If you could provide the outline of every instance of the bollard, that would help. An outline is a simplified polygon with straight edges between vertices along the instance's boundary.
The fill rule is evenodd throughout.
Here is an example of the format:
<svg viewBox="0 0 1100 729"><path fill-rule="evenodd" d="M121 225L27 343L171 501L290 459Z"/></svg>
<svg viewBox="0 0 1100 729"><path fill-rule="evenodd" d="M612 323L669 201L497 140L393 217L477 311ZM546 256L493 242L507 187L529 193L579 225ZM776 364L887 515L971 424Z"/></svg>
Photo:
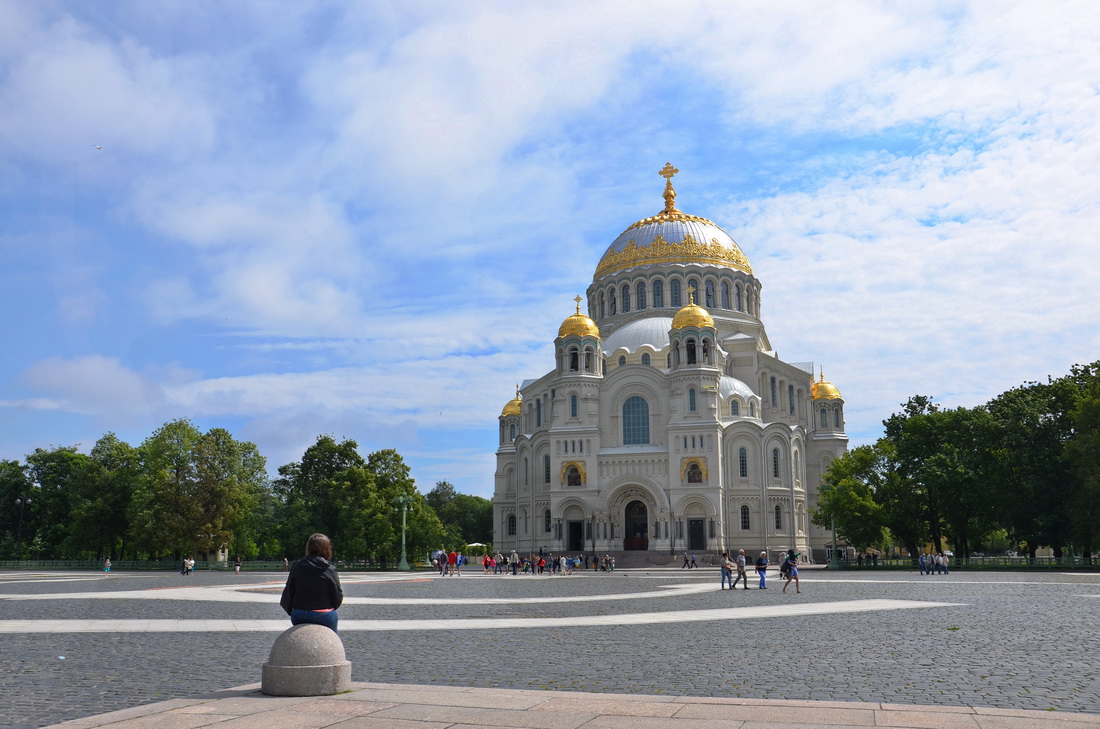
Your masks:
<svg viewBox="0 0 1100 729"><path fill-rule="evenodd" d="M351 662L346 660L343 643L335 632L326 627L314 624L299 624L283 632L275 641L270 652L268 662L263 664L261 690L263 694L275 696L309 696L332 695L348 690L350 685Z"/></svg>

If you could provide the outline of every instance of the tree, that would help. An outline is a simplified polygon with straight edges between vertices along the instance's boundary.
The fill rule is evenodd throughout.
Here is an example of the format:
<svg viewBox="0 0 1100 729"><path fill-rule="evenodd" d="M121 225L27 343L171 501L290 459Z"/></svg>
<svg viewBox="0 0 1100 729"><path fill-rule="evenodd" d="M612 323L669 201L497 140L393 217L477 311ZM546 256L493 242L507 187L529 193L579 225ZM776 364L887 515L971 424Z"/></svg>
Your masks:
<svg viewBox="0 0 1100 729"><path fill-rule="evenodd" d="M108 432L97 441L89 454L87 477L81 480L79 486L72 495L70 534L70 553L74 556L90 557L101 560L107 557L117 558L125 553L125 538L128 527L128 512L134 485L140 474L137 450L118 438L114 433Z"/></svg>
<svg viewBox="0 0 1100 729"><path fill-rule="evenodd" d="M1089 560L1097 546L1097 537L1100 533L1100 375L1100 363L1095 363L1089 368L1076 368L1071 377L1077 378L1084 387L1073 409L1069 414L1073 429L1072 439L1066 444L1063 460L1073 478L1072 491L1068 506L1073 540Z"/></svg>
<svg viewBox="0 0 1100 729"><path fill-rule="evenodd" d="M888 465L879 450L874 446L865 445L856 448L831 462L822 479L817 507L811 511L812 522L825 528L835 528L838 536L858 548L879 547L885 539L884 509L875 497L888 475Z"/></svg>
<svg viewBox="0 0 1100 729"><path fill-rule="evenodd" d="M13 460L2 460L0 464L0 515L3 520L0 529L0 557L7 559L16 559L17 538L22 536L20 532L20 518L26 519L27 506L24 500L30 497L33 505L32 483L23 465Z"/></svg>
<svg viewBox="0 0 1100 729"><path fill-rule="evenodd" d="M463 494L458 494L441 509L437 509L441 522L446 526L454 525L460 530L463 540L468 543L475 542L487 543L492 541L492 529L493 521L492 502L486 498Z"/></svg>
<svg viewBox="0 0 1100 729"><path fill-rule="evenodd" d="M70 556L69 526L74 495L89 488L83 481L89 477L89 457L78 452L75 447L67 446L46 450L39 448L27 457L28 469L32 478L39 486L34 490L37 500L30 511L34 518L23 521L23 542L36 545L34 552L36 558L57 559Z"/></svg>
<svg viewBox="0 0 1100 729"><path fill-rule="evenodd" d="M445 480L436 482L435 486L426 496L427 503L435 510L437 514L441 514L444 507L446 506L458 495L453 485Z"/></svg>

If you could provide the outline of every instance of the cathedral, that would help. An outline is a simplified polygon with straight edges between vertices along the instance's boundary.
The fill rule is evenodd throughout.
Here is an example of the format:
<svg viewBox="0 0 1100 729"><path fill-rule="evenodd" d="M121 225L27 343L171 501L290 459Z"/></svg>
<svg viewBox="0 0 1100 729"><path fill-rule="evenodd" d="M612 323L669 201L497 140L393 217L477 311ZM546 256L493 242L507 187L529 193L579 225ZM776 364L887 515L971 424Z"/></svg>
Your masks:
<svg viewBox="0 0 1100 729"><path fill-rule="evenodd" d="M563 320L554 341L554 367L538 378L525 380L501 412L493 504L495 545L499 550L607 553L646 551L658 562L688 551L703 554L743 548L751 557L765 550L771 559L791 548L816 561L824 561L832 547L829 532L811 524L808 514L827 465L847 450L842 394L820 374L815 382L813 363L787 363L777 357L763 324L761 286L739 245L713 221L677 210L672 178L678 170L668 164L660 173L665 179L663 211L629 225L608 248L597 265L585 299L576 298L576 311Z"/></svg>

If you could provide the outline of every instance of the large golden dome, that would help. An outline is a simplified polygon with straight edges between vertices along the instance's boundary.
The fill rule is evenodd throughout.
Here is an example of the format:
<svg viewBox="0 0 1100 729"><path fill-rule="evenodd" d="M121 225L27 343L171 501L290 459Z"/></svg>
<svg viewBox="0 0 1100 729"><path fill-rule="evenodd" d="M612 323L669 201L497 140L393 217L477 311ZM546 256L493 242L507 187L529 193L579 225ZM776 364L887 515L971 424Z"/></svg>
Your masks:
<svg viewBox="0 0 1100 729"><path fill-rule="evenodd" d="M560 338L572 335L583 337L588 336L599 338L600 334L597 326L593 320L587 316L581 313L580 308L581 296L575 298L577 308L575 313L566 318L559 328L558 337Z"/></svg>
<svg viewBox="0 0 1100 729"><path fill-rule="evenodd" d="M660 174L667 179L664 195L666 207L659 213L636 222L622 232L605 252L596 269L593 280L630 268L649 264L702 263L733 268L751 274L752 270L748 260L732 237L710 220L681 212L675 206L676 193L671 184L671 178L678 170L667 164Z"/></svg>
<svg viewBox="0 0 1100 729"><path fill-rule="evenodd" d="M811 395L813 400L824 400L843 399L841 394L837 388L831 383L824 380L822 371L819 381L814 383L811 389Z"/></svg>
<svg viewBox="0 0 1100 729"><path fill-rule="evenodd" d="M687 327L692 327L701 328L705 327L714 328L714 321L707 310L695 304L693 297L694 292L689 289L689 301L688 305L679 310L673 319L672 324L672 329L681 329Z"/></svg>
<svg viewBox="0 0 1100 729"><path fill-rule="evenodd" d="M518 385L515 398L509 401L504 407L501 414L502 417L509 416L520 416L522 413L522 398L520 397Z"/></svg>

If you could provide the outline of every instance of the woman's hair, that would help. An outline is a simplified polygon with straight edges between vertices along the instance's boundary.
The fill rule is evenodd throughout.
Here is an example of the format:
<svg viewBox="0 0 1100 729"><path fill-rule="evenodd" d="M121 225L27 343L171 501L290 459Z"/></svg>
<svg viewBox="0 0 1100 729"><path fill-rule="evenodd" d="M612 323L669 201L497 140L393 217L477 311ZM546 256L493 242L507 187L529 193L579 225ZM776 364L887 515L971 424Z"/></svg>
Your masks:
<svg viewBox="0 0 1100 729"><path fill-rule="evenodd" d="M319 533L315 533L310 536L306 545L306 555L318 555L323 557L327 560L331 561L333 555L331 541L326 535Z"/></svg>

